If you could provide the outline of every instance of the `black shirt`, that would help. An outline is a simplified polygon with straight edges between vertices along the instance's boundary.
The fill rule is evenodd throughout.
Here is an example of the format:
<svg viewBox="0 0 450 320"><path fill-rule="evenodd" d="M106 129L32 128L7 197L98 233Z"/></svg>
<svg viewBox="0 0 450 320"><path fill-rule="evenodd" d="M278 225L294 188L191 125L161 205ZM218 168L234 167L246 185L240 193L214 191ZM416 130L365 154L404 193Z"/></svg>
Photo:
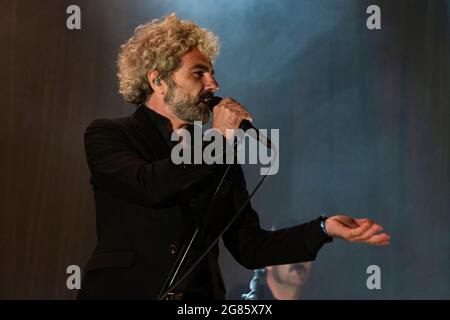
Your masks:
<svg viewBox="0 0 450 320"><path fill-rule="evenodd" d="M202 222L202 218L207 208L209 199L205 199L204 194L199 194L197 186L194 185L183 193L180 197L179 201L185 204L183 207L186 216L185 223L190 225L191 234L186 234L185 241L185 246L179 251L177 259L169 278L171 280L182 259L185 252L187 251L186 255L183 260L172 285L185 274L188 270L206 250L208 244L204 243L201 230L195 237L192 245L188 250L188 245L193 237L196 229ZM208 277L212 276L208 274L207 259L205 256L183 282L172 291L175 293L183 293L183 300L200 299L210 299L212 294L212 289L209 285ZM144 106L148 117L153 121L162 137L171 150L179 141L172 141L171 137L173 130L169 119L149 108ZM192 138L194 125L188 125L185 129L191 133ZM191 145L195 142L191 138Z"/></svg>

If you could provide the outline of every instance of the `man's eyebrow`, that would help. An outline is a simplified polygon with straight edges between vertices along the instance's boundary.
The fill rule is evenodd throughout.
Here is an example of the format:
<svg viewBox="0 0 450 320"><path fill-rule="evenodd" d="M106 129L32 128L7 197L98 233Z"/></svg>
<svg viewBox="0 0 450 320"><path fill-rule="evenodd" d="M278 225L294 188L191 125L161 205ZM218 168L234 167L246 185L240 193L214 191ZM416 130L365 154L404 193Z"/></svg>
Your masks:
<svg viewBox="0 0 450 320"><path fill-rule="evenodd" d="M195 65L190 68L191 70L196 69L200 69L206 72L211 72L211 74L214 74L214 69L213 69L209 66L202 64L197 64Z"/></svg>

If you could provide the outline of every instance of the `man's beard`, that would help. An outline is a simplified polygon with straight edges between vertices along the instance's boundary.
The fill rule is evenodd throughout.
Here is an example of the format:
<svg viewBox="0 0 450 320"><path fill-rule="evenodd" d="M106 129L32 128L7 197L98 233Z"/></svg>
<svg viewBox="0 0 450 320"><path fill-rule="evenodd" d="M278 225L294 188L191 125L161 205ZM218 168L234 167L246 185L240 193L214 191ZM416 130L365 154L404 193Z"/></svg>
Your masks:
<svg viewBox="0 0 450 320"><path fill-rule="evenodd" d="M179 96L176 100L175 95L176 89L179 88L173 81L169 81L167 94L164 98L165 103L169 106L171 110L177 117L186 122L190 124L194 123L194 121L202 121L203 124L209 121L210 114L208 104L202 101L204 96L211 94L209 93L204 93L200 95L198 99L193 98L187 94L179 94Z"/></svg>

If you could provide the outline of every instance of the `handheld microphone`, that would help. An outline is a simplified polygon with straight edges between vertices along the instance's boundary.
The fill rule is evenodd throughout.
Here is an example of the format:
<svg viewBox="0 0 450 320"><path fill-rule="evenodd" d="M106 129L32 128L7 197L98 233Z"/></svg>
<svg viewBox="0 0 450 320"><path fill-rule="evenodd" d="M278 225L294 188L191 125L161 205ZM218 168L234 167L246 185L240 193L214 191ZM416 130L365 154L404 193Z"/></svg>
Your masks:
<svg viewBox="0 0 450 320"><path fill-rule="evenodd" d="M272 148L272 144L269 138L265 137L264 135L260 133L258 129L256 129L250 121L246 119L245 119L241 121L239 128L243 130L248 134L258 141L262 143L268 147L268 148ZM218 96L214 96L208 101L208 105L211 112L216 105L220 103L220 101L224 98L222 98ZM254 129L249 131L248 132L249 129Z"/></svg>

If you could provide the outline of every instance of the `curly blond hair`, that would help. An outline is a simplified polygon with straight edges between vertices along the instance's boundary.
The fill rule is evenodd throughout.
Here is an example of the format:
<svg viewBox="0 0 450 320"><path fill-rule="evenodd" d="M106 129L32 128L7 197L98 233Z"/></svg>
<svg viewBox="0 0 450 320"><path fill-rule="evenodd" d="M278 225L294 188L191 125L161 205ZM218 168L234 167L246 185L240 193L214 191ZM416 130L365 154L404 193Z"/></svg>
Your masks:
<svg viewBox="0 0 450 320"><path fill-rule="evenodd" d="M126 101L136 104L140 104L144 102L147 96L153 92L153 91L147 80L147 73L154 70L158 71L162 79L169 80L172 74L180 65L182 56L190 50L196 48L213 62L219 51L219 41L216 35L204 28L202 28L190 21L178 19L175 14L171 14L160 20L156 19L146 24L138 26L135 30L134 35L126 42L122 44L117 63L118 67L119 91Z"/></svg>

